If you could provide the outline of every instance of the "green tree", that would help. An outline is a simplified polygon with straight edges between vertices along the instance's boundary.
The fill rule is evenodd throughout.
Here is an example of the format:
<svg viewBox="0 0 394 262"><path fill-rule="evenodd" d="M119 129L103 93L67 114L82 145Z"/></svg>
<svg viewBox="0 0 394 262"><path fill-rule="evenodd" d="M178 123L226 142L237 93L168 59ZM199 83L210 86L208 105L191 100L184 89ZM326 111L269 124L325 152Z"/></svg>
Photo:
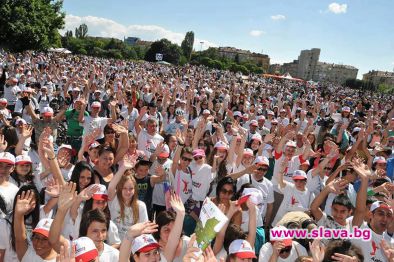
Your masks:
<svg viewBox="0 0 394 262"><path fill-rule="evenodd" d="M182 53L181 48L177 45L170 42L169 40L165 39L161 39L161 40L153 42L149 49L147 51L145 55L145 60L152 62L156 62L156 54L159 53L163 55L163 60L173 64L179 64L179 61Z"/></svg>
<svg viewBox="0 0 394 262"><path fill-rule="evenodd" d="M181 44L181 48L184 56L186 57L187 61L190 61L192 52L193 51L194 39L194 32L192 31L188 31L190 32L187 32L184 39Z"/></svg>
<svg viewBox="0 0 394 262"><path fill-rule="evenodd" d="M67 30L69 31L66 31L65 36L66 37L73 37L73 34L71 30Z"/></svg>
<svg viewBox="0 0 394 262"><path fill-rule="evenodd" d="M60 43L58 34L58 30L63 28L65 14L61 11L62 5L62 1L36 0L0 0L0 45L12 51L21 51L29 49L38 50L44 50L54 45L56 46Z"/></svg>

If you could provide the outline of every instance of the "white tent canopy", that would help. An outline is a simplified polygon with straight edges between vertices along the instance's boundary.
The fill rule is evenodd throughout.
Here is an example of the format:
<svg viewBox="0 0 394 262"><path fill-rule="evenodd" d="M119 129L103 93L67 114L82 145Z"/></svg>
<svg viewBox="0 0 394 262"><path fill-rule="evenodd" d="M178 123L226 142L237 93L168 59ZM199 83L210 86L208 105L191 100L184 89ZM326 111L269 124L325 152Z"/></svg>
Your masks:
<svg viewBox="0 0 394 262"><path fill-rule="evenodd" d="M71 54L72 52L65 48L50 48L49 47L48 52L58 53Z"/></svg>

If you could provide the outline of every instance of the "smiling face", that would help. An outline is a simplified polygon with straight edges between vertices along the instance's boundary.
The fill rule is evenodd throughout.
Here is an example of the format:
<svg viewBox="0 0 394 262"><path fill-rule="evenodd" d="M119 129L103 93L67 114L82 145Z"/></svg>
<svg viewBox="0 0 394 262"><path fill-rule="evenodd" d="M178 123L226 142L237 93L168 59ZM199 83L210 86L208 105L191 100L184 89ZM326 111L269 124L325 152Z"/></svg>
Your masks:
<svg viewBox="0 0 394 262"><path fill-rule="evenodd" d="M38 233L33 233L32 238L31 237L33 247L37 255L44 259L51 253L52 249L52 247L49 241L48 237Z"/></svg>
<svg viewBox="0 0 394 262"><path fill-rule="evenodd" d="M79 180L79 186L81 190L82 190L88 186L91 182L92 176L91 172L87 169L85 169L80 173Z"/></svg>
<svg viewBox="0 0 394 262"><path fill-rule="evenodd" d="M21 176L26 176L32 169L32 164L26 163L28 164L20 164L16 165L16 173Z"/></svg>
<svg viewBox="0 0 394 262"><path fill-rule="evenodd" d="M384 208L379 207L372 212L371 220L370 224L372 229L378 234L382 234L387 228L388 224L392 222L393 216L392 212Z"/></svg>

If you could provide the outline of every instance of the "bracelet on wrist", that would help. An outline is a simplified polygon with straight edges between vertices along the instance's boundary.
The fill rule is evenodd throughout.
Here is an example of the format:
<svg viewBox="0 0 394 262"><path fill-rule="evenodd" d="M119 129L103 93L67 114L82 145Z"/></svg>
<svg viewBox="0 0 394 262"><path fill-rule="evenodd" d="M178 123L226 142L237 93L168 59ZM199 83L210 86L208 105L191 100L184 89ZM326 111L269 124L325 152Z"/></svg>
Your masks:
<svg viewBox="0 0 394 262"><path fill-rule="evenodd" d="M52 157L54 158L47 157L47 159L51 161L52 160L56 159L56 156Z"/></svg>
<svg viewBox="0 0 394 262"><path fill-rule="evenodd" d="M130 237L130 236L126 234L125 238L131 242L133 242L134 238L135 237Z"/></svg>

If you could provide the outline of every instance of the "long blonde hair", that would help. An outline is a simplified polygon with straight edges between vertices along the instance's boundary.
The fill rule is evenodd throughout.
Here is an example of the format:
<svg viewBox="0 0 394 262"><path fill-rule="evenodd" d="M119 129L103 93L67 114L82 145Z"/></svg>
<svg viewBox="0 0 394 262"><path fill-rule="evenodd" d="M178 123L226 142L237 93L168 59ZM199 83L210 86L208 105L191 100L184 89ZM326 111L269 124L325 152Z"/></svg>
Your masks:
<svg viewBox="0 0 394 262"><path fill-rule="evenodd" d="M134 193L131 200L131 206L133 214L133 222L134 224L138 223L139 217L139 207L137 202L138 200L138 193L137 184L131 170L127 170L129 171L126 171L117 185L116 190L117 197L119 201L120 208L120 212L121 220L124 221L126 204L124 203L126 202L123 198L122 194L122 190L124 185L127 181L131 181L134 187Z"/></svg>

